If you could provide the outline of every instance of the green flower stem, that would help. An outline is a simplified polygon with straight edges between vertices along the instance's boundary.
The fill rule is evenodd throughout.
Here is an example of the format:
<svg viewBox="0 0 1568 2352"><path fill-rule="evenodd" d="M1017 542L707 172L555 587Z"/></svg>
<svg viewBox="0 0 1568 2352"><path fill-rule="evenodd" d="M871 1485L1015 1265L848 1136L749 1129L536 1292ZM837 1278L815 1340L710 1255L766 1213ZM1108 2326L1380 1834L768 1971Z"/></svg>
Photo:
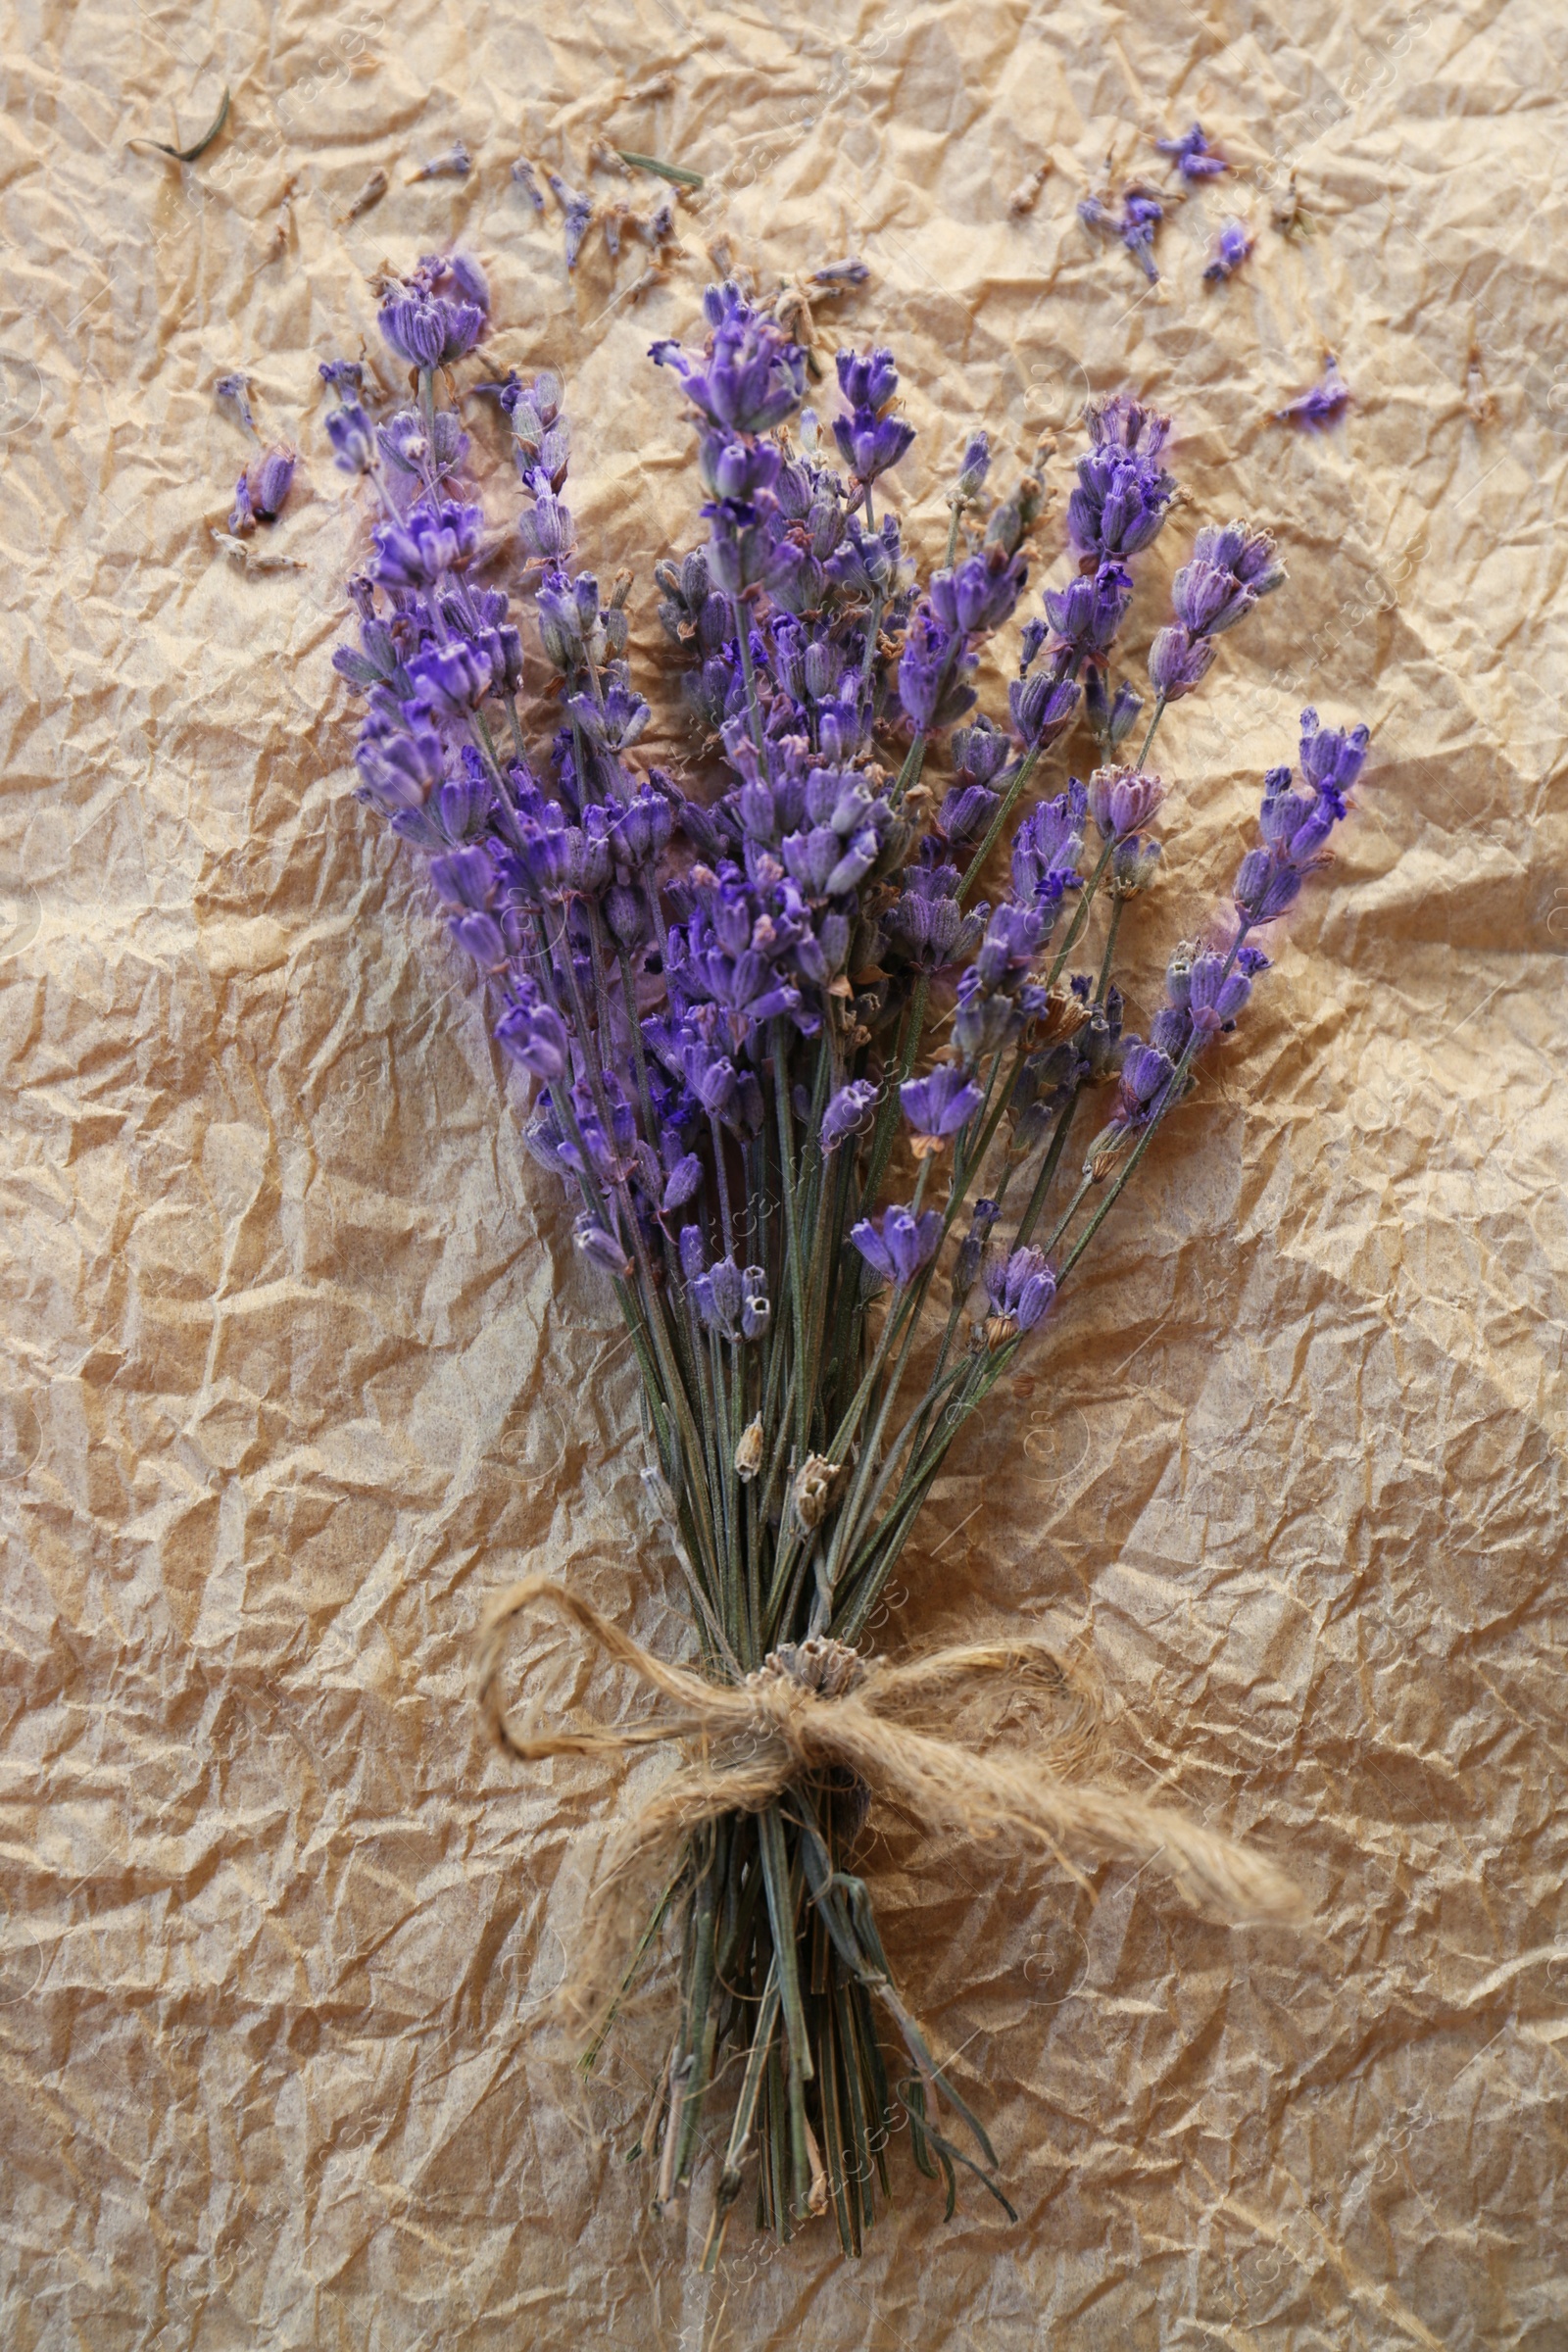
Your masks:
<svg viewBox="0 0 1568 2352"><path fill-rule="evenodd" d="M1154 736L1167 706L1168 696L1161 695L1157 699L1135 767L1135 773L1141 772L1151 750Z"/></svg>

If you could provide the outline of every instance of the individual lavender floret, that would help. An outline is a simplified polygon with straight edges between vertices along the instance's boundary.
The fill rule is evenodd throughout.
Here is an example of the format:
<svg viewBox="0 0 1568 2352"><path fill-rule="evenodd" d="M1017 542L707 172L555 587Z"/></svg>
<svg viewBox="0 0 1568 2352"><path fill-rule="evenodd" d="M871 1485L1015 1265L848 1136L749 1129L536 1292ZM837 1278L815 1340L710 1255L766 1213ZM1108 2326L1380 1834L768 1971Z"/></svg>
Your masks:
<svg viewBox="0 0 1568 2352"><path fill-rule="evenodd" d="M1369 730L1362 724L1347 732L1322 728L1316 710L1308 706L1300 714L1300 762L1304 779L1317 791L1339 801L1355 783L1363 766L1370 741Z"/></svg>
<svg viewBox="0 0 1568 2352"><path fill-rule="evenodd" d="M573 1236L575 1247L583 1253L618 1279L629 1279L633 1272L632 1263L615 1236L597 1223L586 1211L575 1220Z"/></svg>
<svg viewBox="0 0 1568 2352"><path fill-rule="evenodd" d="M1143 706L1142 699L1126 679L1119 683L1113 696L1107 696L1104 670L1092 662L1085 671L1084 692L1086 714L1102 751L1114 752L1129 733Z"/></svg>
<svg viewBox="0 0 1568 2352"><path fill-rule="evenodd" d="M1196 689L1212 665L1218 649L1206 637L1195 637L1179 625L1168 625L1157 632L1149 655L1149 679L1157 696L1166 703L1182 698Z"/></svg>
<svg viewBox="0 0 1568 2352"><path fill-rule="evenodd" d="M249 536L258 521L275 521L286 500L297 462L294 452L276 445L237 478L234 503L226 527L236 536Z"/></svg>
<svg viewBox="0 0 1568 2352"><path fill-rule="evenodd" d="M1160 863L1162 855L1159 843L1135 835L1115 840L1108 876L1108 888L1113 899L1125 901L1139 895L1150 887Z"/></svg>
<svg viewBox="0 0 1568 2352"><path fill-rule="evenodd" d="M1019 1333L1030 1331L1045 1317L1055 1296L1056 1277L1042 1249L1024 1246L1008 1254L1001 1250L987 1254L984 1271L991 1313L986 1326L987 1341L993 1348Z"/></svg>
<svg viewBox="0 0 1568 2352"><path fill-rule="evenodd" d="M1049 748L1067 728L1077 708L1080 689L1072 678L1058 678L1044 672L1032 679L1012 682L1008 689L1009 711L1016 731L1026 751L1037 753Z"/></svg>
<svg viewBox="0 0 1568 2352"><path fill-rule="evenodd" d="M256 519L263 521L275 520L285 504L297 464L296 453L281 446L273 446L267 453L251 472L251 500Z"/></svg>
<svg viewBox="0 0 1568 2352"><path fill-rule="evenodd" d="M1214 178L1228 171L1228 163L1212 146L1200 124L1195 122L1190 130L1179 138L1154 141L1157 152L1173 159L1183 176L1192 179Z"/></svg>
<svg viewBox="0 0 1568 2352"><path fill-rule="evenodd" d="M585 236L593 217L592 199L571 187L561 174L551 171L546 173L548 184L564 216L565 257L568 273L575 270Z"/></svg>
<svg viewBox="0 0 1568 2352"><path fill-rule="evenodd" d="M1204 1038L1231 1031L1250 998L1252 979L1270 963L1260 950L1243 946L1233 957L1215 948L1188 949L1179 949L1166 972L1166 1007L1179 1018L1168 1030L1180 1053L1192 1031Z"/></svg>
<svg viewBox="0 0 1568 2352"><path fill-rule="evenodd" d="M826 265L810 273L810 283L827 288L845 288L858 287L868 282L870 271L864 261L854 258L848 258Z"/></svg>
<svg viewBox="0 0 1568 2352"><path fill-rule="evenodd" d="M545 209L545 196L539 186L533 166L527 157L518 157L511 167L510 175L513 182L520 188L537 213L542 214Z"/></svg>
<svg viewBox="0 0 1568 2352"><path fill-rule="evenodd" d="M249 400L250 377L243 372L235 371L220 376L214 387L216 398L233 406L240 422L247 431L256 434L257 430Z"/></svg>
<svg viewBox="0 0 1568 2352"><path fill-rule="evenodd" d="M1203 271L1205 281L1226 280L1238 270L1250 254L1255 242L1241 220L1228 217L1218 232L1210 259Z"/></svg>
<svg viewBox="0 0 1568 2352"><path fill-rule="evenodd" d="M1274 420L1297 424L1308 430L1318 429L1333 421L1352 398L1350 389L1342 376L1334 353L1326 353L1323 375L1305 393L1272 413Z"/></svg>
<svg viewBox="0 0 1568 2352"><path fill-rule="evenodd" d="M980 1198L973 1203L969 1227L958 1250L953 1277L953 1298L956 1304L960 1304L967 1297L979 1273L986 1245L990 1234L1001 1213L1000 1202L988 1198Z"/></svg>
<svg viewBox="0 0 1568 2352"><path fill-rule="evenodd" d="M945 1062L921 1079L903 1082L900 1089L901 1107L913 1132L913 1152L917 1157L929 1156L940 1151L946 1138L961 1127L983 1105L984 1096L956 1064Z"/></svg>
<svg viewBox="0 0 1568 2352"><path fill-rule="evenodd" d="M899 1289L907 1286L934 1256L942 1239L943 1221L940 1211L928 1210L915 1217L908 1208L893 1206L884 1211L879 1232L875 1220L861 1219L851 1228L850 1239L874 1273Z"/></svg>

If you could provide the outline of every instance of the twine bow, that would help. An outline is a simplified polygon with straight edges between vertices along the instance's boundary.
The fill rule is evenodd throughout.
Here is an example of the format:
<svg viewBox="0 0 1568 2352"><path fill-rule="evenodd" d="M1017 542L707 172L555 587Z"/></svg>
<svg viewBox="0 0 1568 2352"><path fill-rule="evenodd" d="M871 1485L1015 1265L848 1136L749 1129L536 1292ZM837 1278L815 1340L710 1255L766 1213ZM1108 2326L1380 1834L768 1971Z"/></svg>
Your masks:
<svg viewBox="0 0 1568 2352"><path fill-rule="evenodd" d="M738 1684L722 1685L658 1659L577 1594L546 1576L532 1576L503 1593L488 1616L480 1655L480 1700L498 1740L509 1753L530 1762L566 1754L607 1755L666 1742L694 1742L696 1749L619 1836L609 1877L617 1879L630 1865L726 1812L760 1812L799 1780L839 1767L895 1800L923 1828L1047 1848L1068 1864L1069 1845L1144 1862L1158 1856L1186 1894L1213 1902L1234 1918L1296 1919L1302 1913L1299 1892L1271 1863L1179 1812L1069 1777L1094 1750L1083 1684L1049 1644L1030 1637L950 1646L901 1665L864 1657L840 1642L819 1640L782 1646ZM566 1615L596 1646L669 1702L669 1711L633 1725L520 1733L507 1716L500 1677L509 1628L541 1603ZM1034 1716L1044 1696L1068 1719L1025 1752L1001 1760L955 1737L935 1737L899 1717L940 1697L952 1718L960 1699L979 1700L977 1732L984 1739L1027 1701ZM732 1751L716 1764L710 1750L727 1741Z"/></svg>

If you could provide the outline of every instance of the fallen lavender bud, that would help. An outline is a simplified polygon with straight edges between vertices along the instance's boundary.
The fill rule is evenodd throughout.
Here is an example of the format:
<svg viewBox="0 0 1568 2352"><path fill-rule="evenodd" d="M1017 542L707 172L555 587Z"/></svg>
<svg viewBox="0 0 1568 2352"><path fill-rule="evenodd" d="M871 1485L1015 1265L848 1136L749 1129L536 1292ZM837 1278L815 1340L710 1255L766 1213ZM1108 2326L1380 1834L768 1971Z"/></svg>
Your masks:
<svg viewBox="0 0 1568 2352"><path fill-rule="evenodd" d="M274 445L251 471L251 502L256 519L263 521L274 521L285 504L297 465L297 455L291 450Z"/></svg>
<svg viewBox="0 0 1568 2352"><path fill-rule="evenodd" d="M1156 140L1154 144L1158 152L1174 160L1182 175L1193 180L1218 176L1229 169L1227 162L1212 146L1200 123L1195 122L1190 130L1178 138Z"/></svg>
<svg viewBox="0 0 1568 2352"><path fill-rule="evenodd" d="M1253 250L1254 240L1241 221L1232 218L1225 220L1216 237L1211 256L1202 275L1207 282L1227 279L1239 270Z"/></svg>
<svg viewBox="0 0 1568 2352"><path fill-rule="evenodd" d="M409 184L439 178L451 177L460 178L467 176L472 168L471 157L460 137L451 149L421 165L411 176Z"/></svg>
<svg viewBox="0 0 1568 2352"><path fill-rule="evenodd" d="M257 430L249 400L250 377L242 372L234 371L220 376L214 385L216 398L232 406L245 430L255 434Z"/></svg>
<svg viewBox="0 0 1568 2352"><path fill-rule="evenodd" d="M547 182L564 216L565 259L568 272L574 270L594 211L592 199L573 188L556 172L547 172Z"/></svg>
<svg viewBox="0 0 1568 2352"><path fill-rule="evenodd" d="M537 213L543 214L545 208L545 196L538 183L533 165L526 157L518 157L511 166L510 176L514 184L520 188Z"/></svg>
<svg viewBox="0 0 1568 2352"><path fill-rule="evenodd" d="M1308 430L1321 428L1336 419L1353 397L1340 370L1334 354L1326 354L1322 377L1304 393L1272 413L1274 420L1299 425Z"/></svg>
<svg viewBox="0 0 1568 2352"><path fill-rule="evenodd" d="M386 193L390 184L388 174L383 169L377 168L364 181L339 222L343 226L350 225L377 204Z"/></svg>

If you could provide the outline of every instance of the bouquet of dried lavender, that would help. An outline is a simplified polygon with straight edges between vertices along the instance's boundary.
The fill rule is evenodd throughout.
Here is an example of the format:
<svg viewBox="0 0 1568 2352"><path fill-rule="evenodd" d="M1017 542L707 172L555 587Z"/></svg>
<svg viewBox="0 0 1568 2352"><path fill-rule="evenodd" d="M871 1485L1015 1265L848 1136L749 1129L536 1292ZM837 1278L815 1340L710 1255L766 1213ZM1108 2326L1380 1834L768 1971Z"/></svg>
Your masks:
<svg viewBox="0 0 1568 2352"><path fill-rule="evenodd" d="M577 567L560 382L486 384L508 418L523 493L515 529L547 677L534 691L506 594L474 583L484 513L462 489L467 445L455 371L486 334L490 303L479 270L460 257L424 261L380 314L384 337L410 371L410 404L373 422L357 366L328 364L333 448L379 501L368 566L349 583L361 629L336 665L369 704L356 751L364 798L416 852L489 995L498 1046L518 1076L530 1150L577 1203L576 1242L612 1285L631 1337L691 1607L695 1664L657 1660L564 1587L535 1576L507 1594L488 1635L483 1690L500 1737L521 1758L687 1741L687 1759L618 1839L610 1881L662 1856L664 1885L629 1964L605 1977L597 1945L574 1976L600 2033L666 1914L681 1928L680 2004L642 2142L662 2203L691 2179L728 2075L710 2257L755 2153L759 2219L780 2232L829 2205L852 2251L888 2187L885 2143L902 2111L918 2167L953 2190L961 2165L1003 2198L994 2152L896 1989L853 1846L875 1788L929 1825L1147 1857L1241 1911L1286 1900L1270 1869L1181 1817L1084 1783L1072 1677L1034 1640L969 1644L899 1666L865 1654L865 1632L951 1446L1036 1332L1215 1040L1234 1030L1268 960L1255 942L1322 862L1368 741L1303 715L1299 766L1264 778L1257 837L1206 937L1176 949L1146 1039L1128 1032L1114 965L1125 911L1155 873L1162 782L1147 765L1163 711L1204 679L1222 636L1284 578L1268 538L1240 523L1199 530L1148 662L1153 704L1127 763L1143 701L1111 668L1140 556L1165 524L1177 485L1160 463L1170 423L1125 397L1093 404L1066 520L1073 571L1025 624L1004 718L974 716L977 654L1017 610L1043 490L1032 477L987 509L988 441L972 438L954 481L946 557L922 587L876 485L909 448L891 354L841 352L831 443L803 406L804 353L731 283L708 291L706 351L657 344L695 419L706 543L656 571L715 788L698 797L631 757L651 713L628 678L625 594ZM662 1697L662 1712L631 1727L520 1728L500 1698L504 1630L548 1607ZM1023 1752L938 1735L930 1711L959 1694L1032 1699L1037 1729ZM1084 723L1101 764L1047 798L1030 791L1048 754ZM940 748L950 771L939 801L922 776Z"/></svg>

